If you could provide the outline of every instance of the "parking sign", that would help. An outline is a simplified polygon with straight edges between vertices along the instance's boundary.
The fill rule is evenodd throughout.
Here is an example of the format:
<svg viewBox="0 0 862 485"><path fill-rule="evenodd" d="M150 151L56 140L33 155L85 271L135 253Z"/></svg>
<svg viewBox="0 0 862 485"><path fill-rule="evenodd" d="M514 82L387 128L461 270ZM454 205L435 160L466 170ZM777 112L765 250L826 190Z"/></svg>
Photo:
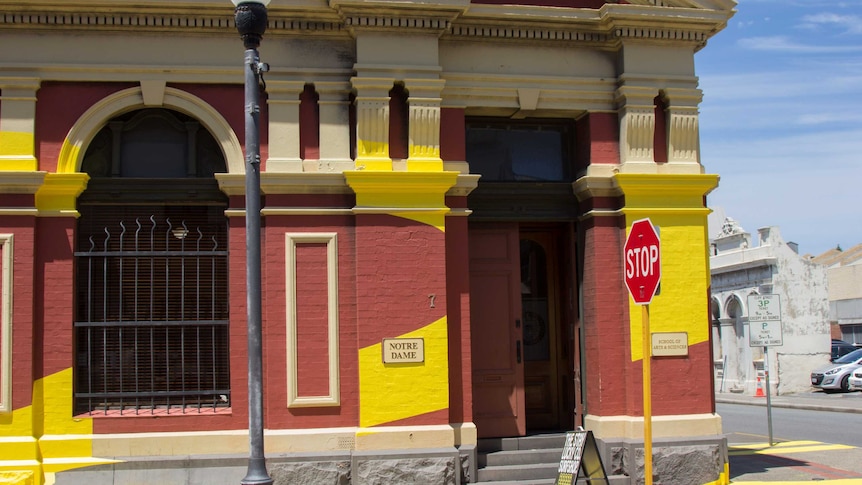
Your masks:
<svg viewBox="0 0 862 485"><path fill-rule="evenodd" d="M783 332L781 319L780 302L780 295L748 295L749 333L749 345L752 347L779 346L783 345Z"/></svg>

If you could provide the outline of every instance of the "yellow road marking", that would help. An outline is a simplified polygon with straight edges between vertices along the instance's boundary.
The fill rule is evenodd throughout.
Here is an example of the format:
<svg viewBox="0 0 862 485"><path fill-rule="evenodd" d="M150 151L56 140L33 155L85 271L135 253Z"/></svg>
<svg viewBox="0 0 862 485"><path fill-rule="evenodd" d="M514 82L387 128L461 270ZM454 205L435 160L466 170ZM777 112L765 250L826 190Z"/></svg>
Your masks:
<svg viewBox="0 0 862 485"><path fill-rule="evenodd" d="M834 485L858 485L862 484L862 479L858 478L852 478L850 479L820 480L816 482L817 484ZM731 480L731 485L775 485L779 482L771 481L737 481ZM813 481L809 480L804 481L784 481L780 482L782 485L811 485Z"/></svg>
<svg viewBox="0 0 862 485"><path fill-rule="evenodd" d="M855 447L846 445L832 444L828 444L815 441L789 441L775 444L773 447L766 443L761 443L737 445L733 445L729 446L729 456L736 456L756 454L762 454L766 455L809 452L854 449Z"/></svg>

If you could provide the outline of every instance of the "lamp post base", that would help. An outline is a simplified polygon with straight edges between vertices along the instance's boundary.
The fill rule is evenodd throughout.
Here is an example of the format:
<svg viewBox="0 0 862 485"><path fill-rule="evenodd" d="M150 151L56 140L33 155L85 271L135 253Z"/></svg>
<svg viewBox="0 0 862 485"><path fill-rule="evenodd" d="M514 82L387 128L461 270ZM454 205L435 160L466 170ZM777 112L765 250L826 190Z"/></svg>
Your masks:
<svg viewBox="0 0 862 485"><path fill-rule="evenodd" d="M272 485L274 482L272 478L268 475L264 458L249 458L247 474L241 481L241 485Z"/></svg>

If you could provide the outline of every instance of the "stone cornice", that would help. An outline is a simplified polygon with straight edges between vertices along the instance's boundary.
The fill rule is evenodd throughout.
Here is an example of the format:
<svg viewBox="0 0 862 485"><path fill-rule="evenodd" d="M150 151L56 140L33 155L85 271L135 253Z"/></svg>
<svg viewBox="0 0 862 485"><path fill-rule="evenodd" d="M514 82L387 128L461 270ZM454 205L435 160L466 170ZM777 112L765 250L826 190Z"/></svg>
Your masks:
<svg viewBox="0 0 862 485"><path fill-rule="evenodd" d="M221 33L237 36L232 7L228 2L207 1L208 5L191 7L185 3L138 2L133 7L118 1L89 4L86 9L68 2L12 2L0 0L0 31L14 28L29 31L52 30L81 30L107 32L171 33L182 34ZM347 31L342 20L337 13L329 9L309 9L307 5L303 10L270 9L267 36L286 34L347 36Z"/></svg>
<svg viewBox="0 0 862 485"><path fill-rule="evenodd" d="M734 11L734 0L634 0L628 4L606 4L599 9L540 7L535 6L472 4L457 0L433 2L394 2L387 0L330 0L329 4L308 1L301 4L274 1L270 6L267 36L296 35L337 36L342 37L366 31L425 33L458 39L514 40L518 41L591 43L613 49L626 40L694 44L697 48L725 26ZM90 2L85 8L69 0L16 2L0 0L0 30L20 29L25 31L52 30L77 30L119 32L195 34L216 33L236 35L230 4L208 0L170 2L155 0L136 2L133 7L119 1Z"/></svg>
<svg viewBox="0 0 862 485"><path fill-rule="evenodd" d="M344 26L354 36L361 32L373 31L382 32L395 32L402 31L414 33L426 33L440 36L451 30L453 21L462 13L464 9L446 5L431 9L426 4L408 2L382 6L367 2L331 0L331 5L335 7L342 19Z"/></svg>
<svg viewBox="0 0 862 485"><path fill-rule="evenodd" d="M627 0L629 4L644 5L655 5L671 7L693 8L715 10L722 10L729 11L734 9L737 5L737 0Z"/></svg>

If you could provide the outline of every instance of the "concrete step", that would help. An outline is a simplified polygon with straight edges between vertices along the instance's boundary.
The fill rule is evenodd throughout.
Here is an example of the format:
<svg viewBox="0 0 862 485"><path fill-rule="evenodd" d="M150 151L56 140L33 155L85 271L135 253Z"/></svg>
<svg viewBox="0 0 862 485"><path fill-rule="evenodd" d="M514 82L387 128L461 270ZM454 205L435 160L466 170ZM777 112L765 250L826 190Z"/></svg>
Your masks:
<svg viewBox="0 0 862 485"><path fill-rule="evenodd" d="M484 484L491 485L554 485L556 480L554 479L542 479L540 480L519 480L509 481L511 480L501 481L477 482L476 481L476 485L480 485Z"/></svg>
<svg viewBox="0 0 862 485"><path fill-rule="evenodd" d="M493 466L486 467L478 470L478 482L516 481L552 479L557 477L558 463L541 463L539 464L527 464L515 465Z"/></svg>
<svg viewBox="0 0 862 485"><path fill-rule="evenodd" d="M565 433L547 433L521 437L505 438L483 438L478 440L477 448L479 452L507 451L537 449L562 449L565 442Z"/></svg>
<svg viewBox="0 0 862 485"><path fill-rule="evenodd" d="M562 449L533 449L529 450L498 451L480 454L478 457L478 467L495 466L516 465L550 463L559 463L562 451Z"/></svg>
<svg viewBox="0 0 862 485"><path fill-rule="evenodd" d="M554 485L556 480L554 479L542 479L538 480L515 480L499 481L477 482L474 485ZM607 478L610 485L624 485L630 483L630 477L624 476L612 476ZM590 485L589 481L582 477L577 480L577 485Z"/></svg>

